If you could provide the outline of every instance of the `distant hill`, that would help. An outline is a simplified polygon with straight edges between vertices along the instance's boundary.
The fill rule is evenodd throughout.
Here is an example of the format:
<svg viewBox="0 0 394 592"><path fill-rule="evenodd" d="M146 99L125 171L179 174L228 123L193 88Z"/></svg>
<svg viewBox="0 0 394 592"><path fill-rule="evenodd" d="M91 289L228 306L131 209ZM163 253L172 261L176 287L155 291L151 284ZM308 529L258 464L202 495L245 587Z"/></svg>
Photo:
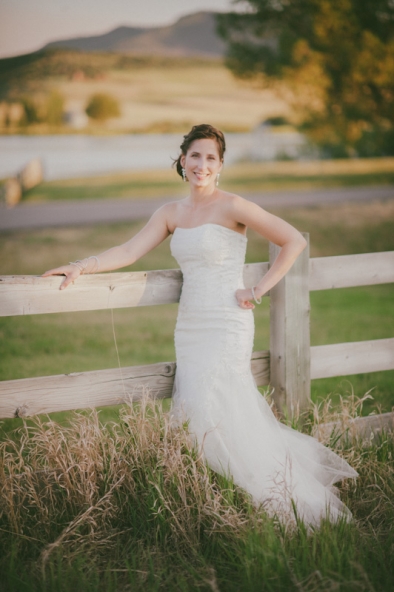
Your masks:
<svg viewBox="0 0 394 592"><path fill-rule="evenodd" d="M170 26L149 28L121 26L103 35L65 39L48 43L43 49L61 48L76 49L86 52L110 52L126 54L134 54L156 55L172 57L207 57L217 58L223 56L225 52L225 45L216 31L216 12L201 11L181 18Z"/></svg>

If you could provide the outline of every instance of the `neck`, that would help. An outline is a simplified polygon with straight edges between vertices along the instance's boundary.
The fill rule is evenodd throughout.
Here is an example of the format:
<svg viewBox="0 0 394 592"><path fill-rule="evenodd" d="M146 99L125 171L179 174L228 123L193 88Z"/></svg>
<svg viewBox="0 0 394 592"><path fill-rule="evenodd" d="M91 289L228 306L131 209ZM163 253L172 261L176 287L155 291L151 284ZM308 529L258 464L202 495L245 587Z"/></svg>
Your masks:
<svg viewBox="0 0 394 592"><path fill-rule="evenodd" d="M206 187L200 187L190 186L190 201L196 205L209 202L213 198L214 198L216 193L216 189L215 185L210 185Z"/></svg>

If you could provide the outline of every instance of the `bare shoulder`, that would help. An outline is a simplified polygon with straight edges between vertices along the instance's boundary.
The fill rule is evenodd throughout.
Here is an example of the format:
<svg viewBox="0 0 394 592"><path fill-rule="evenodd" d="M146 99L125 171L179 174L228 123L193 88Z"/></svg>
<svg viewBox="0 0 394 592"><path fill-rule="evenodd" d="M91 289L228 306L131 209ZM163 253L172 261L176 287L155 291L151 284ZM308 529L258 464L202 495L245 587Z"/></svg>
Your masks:
<svg viewBox="0 0 394 592"><path fill-rule="evenodd" d="M227 192L223 192L223 201L227 208L229 213L236 219L240 214L249 212L253 213L257 210L262 211L262 208L253 202L246 199L237 194Z"/></svg>
<svg viewBox="0 0 394 592"><path fill-rule="evenodd" d="M176 214L179 207L179 201L175 201L169 202L161 206L156 210L152 216L152 218L161 219L165 221L170 225L172 220Z"/></svg>

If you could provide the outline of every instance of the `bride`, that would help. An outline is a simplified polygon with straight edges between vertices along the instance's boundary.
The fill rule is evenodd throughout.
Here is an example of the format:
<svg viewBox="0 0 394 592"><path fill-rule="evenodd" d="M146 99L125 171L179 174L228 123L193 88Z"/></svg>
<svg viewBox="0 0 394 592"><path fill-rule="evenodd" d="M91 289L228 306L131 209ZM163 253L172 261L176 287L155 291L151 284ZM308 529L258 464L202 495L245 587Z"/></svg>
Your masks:
<svg viewBox="0 0 394 592"><path fill-rule="evenodd" d="M345 478L358 476L356 472L339 456L312 438L289 428L276 420L267 402L256 388L250 368L254 331L253 310L262 297L284 276L306 245L306 241L298 231L286 222L239 196L218 189L225 148L225 140L222 132L207 124L194 126L184 138L176 165L177 171L184 181L189 183L190 194L184 199L168 203L155 212L143 229L127 242L94 256L45 272L43 276L66 275L59 289L64 289L82 274L115 270L132 264L172 234L171 251L183 271L183 284L175 333L177 365L171 415L174 421L187 421L191 433L213 471L231 476L234 482L248 492L256 504L262 504L266 511L288 524L300 519L310 526L318 526L322 519L327 518L334 522L340 518L350 519L350 512L337 496L333 484ZM269 270L253 288L245 289L242 278L248 227L282 248L279 255Z"/></svg>

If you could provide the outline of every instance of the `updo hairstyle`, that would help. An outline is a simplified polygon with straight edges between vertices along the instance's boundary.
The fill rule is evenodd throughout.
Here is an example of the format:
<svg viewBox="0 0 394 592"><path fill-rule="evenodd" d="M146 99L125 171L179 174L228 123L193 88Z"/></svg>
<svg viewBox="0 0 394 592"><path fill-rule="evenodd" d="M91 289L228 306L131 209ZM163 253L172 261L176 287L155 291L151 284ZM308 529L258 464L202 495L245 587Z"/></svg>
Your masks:
<svg viewBox="0 0 394 592"><path fill-rule="evenodd" d="M184 139L180 147L181 153L178 158L179 159L174 160L174 165L179 175L182 177L182 170L181 159L182 155L186 155L191 145L195 140L202 139L215 139L217 144L220 160L222 161L226 147L223 133L216 128L208 124L194 125L188 134L184 135Z"/></svg>

